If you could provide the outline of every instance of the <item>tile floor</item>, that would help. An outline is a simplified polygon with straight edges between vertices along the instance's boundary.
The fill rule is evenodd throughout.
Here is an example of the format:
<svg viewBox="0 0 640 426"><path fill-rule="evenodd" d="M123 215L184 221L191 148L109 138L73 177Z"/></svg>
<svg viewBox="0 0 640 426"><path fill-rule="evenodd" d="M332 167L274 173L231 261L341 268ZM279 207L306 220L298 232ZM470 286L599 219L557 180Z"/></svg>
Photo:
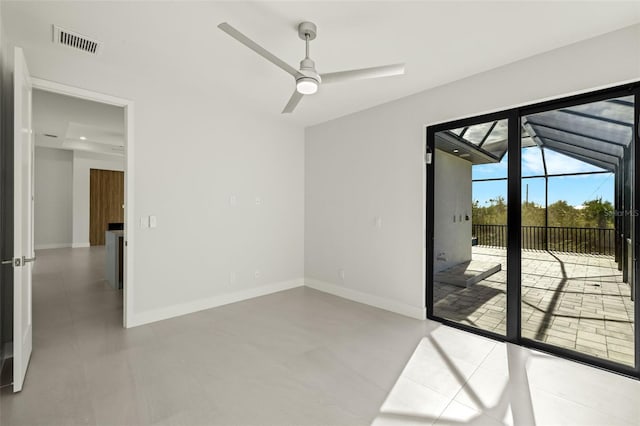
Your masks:
<svg viewBox="0 0 640 426"><path fill-rule="evenodd" d="M0 425L361 425L372 424L534 424L540 425L575 424L639 425L640 382L564 360L489 340L431 322L414 320L304 288L284 292L131 329L121 329L121 293L111 289L102 279L103 248L46 250L39 252L34 285L34 350L24 389L19 395L4 387L0 393ZM596 423L606 417L607 423Z"/></svg>
<svg viewBox="0 0 640 426"><path fill-rule="evenodd" d="M622 275L612 257L567 254L536 251L522 251L522 258L522 304L523 336L628 365L634 365L633 350L634 316L633 303L630 297L630 286L622 281ZM503 269L471 287L464 288L437 282L434 296L436 302L435 309L436 315L502 334L506 331L506 252L503 248L477 247L473 247L473 259L486 262L493 261L502 263Z"/></svg>
<svg viewBox="0 0 640 426"><path fill-rule="evenodd" d="M422 339L381 408L380 413L372 424L376 426L443 425L481 425L554 426L565 425L588 426L640 425L640 382L621 376L517 346L493 341L485 338L442 326Z"/></svg>
<svg viewBox="0 0 640 426"><path fill-rule="evenodd" d="M284 292L131 329L122 329L121 292L112 290L103 279L104 248L40 250L34 280L34 349L23 392L14 396L7 387L0 393L0 425L213 425L363 425L371 423L390 389L421 338L436 326L304 288Z"/></svg>

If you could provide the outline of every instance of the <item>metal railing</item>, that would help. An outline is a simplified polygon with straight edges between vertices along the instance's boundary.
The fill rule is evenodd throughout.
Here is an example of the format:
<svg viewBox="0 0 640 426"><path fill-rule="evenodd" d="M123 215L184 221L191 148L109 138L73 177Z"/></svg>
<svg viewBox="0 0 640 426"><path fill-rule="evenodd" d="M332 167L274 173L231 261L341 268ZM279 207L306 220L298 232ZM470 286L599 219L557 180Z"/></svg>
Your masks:
<svg viewBox="0 0 640 426"><path fill-rule="evenodd" d="M545 250L562 252L607 255L611 256L615 255L615 230L611 228L550 227L539 226L521 226L521 233L522 248L532 250ZM507 225L490 225L472 224L472 233L478 244L476 245L494 247L507 247Z"/></svg>

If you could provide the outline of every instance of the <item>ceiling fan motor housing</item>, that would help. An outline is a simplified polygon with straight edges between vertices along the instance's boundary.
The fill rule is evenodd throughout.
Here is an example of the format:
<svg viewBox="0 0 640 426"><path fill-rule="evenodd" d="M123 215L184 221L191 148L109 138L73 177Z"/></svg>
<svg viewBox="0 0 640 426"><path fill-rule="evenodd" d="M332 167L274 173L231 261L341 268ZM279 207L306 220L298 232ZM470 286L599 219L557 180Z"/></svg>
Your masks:
<svg viewBox="0 0 640 426"><path fill-rule="evenodd" d="M315 68L315 62L309 58L304 58L300 63L300 70L301 74L304 74L305 78L311 78L315 80L319 83L321 82L321 79Z"/></svg>

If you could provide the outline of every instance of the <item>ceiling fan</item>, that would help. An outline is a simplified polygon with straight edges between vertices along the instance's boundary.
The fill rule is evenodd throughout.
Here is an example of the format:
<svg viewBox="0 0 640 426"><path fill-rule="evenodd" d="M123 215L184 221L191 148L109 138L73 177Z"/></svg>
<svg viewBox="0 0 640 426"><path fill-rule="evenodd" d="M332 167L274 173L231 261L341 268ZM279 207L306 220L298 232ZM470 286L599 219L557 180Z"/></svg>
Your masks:
<svg viewBox="0 0 640 426"><path fill-rule="evenodd" d="M310 41L315 39L317 35L316 25L310 22L303 22L298 25L298 35L306 43L306 52L305 57L300 63L300 70L296 69L274 55L259 45L226 22L222 22L218 27L232 37L293 76L296 82L296 89L289 100L282 113L292 113L304 95L310 95L316 93L321 83L336 83L354 80L392 76L405 74L405 67L403 63L360 69L320 74L316 71L315 62L309 57L309 47Z"/></svg>

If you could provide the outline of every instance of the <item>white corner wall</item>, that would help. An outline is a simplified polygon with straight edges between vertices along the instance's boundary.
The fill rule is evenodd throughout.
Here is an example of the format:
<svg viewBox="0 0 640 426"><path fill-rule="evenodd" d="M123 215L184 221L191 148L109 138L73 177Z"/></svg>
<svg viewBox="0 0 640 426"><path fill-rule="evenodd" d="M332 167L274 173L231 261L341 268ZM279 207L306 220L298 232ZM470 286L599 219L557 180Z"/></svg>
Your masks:
<svg viewBox="0 0 640 426"><path fill-rule="evenodd" d="M519 61L493 70L309 128L306 132L305 157L305 274L309 284L340 295L417 317L425 316L425 166L423 162L425 126L450 120L622 82L640 79L640 24Z"/></svg>
<svg viewBox="0 0 640 426"><path fill-rule="evenodd" d="M452 155L441 150L437 150L435 166L434 189L435 201L434 210L434 272L438 272L471 259L472 215L472 166L471 162Z"/></svg>
<svg viewBox="0 0 640 426"><path fill-rule="evenodd" d="M124 171L124 158L116 156L104 155L89 152L73 151L73 181L72 185L73 199L72 215L73 219L72 245L74 248L89 247L90 207L90 169L96 169L118 171Z"/></svg>
<svg viewBox="0 0 640 426"><path fill-rule="evenodd" d="M41 249L72 247L72 191L73 169L73 151L36 147L35 152L35 182L34 201L35 205L34 220L35 249Z"/></svg>

